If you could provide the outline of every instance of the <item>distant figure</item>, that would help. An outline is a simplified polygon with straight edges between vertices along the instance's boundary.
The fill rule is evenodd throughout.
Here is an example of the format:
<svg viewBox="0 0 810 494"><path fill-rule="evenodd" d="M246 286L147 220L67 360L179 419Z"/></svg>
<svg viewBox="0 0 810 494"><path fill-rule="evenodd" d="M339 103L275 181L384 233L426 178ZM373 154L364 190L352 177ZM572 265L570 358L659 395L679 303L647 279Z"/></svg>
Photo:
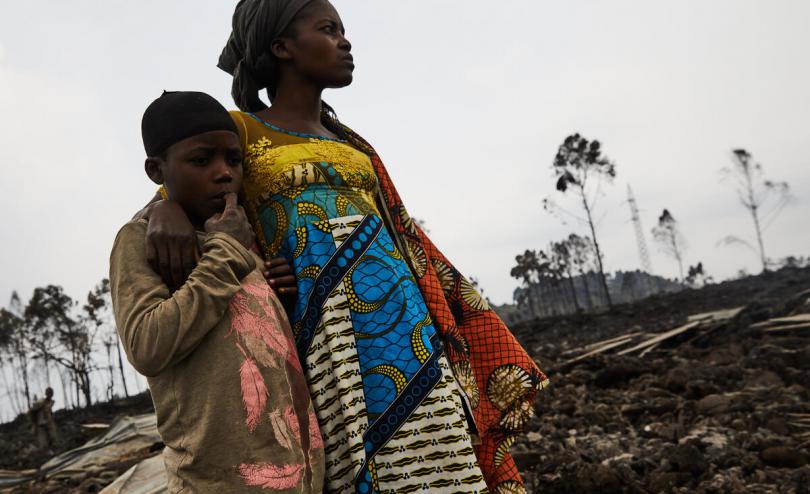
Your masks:
<svg viewBox="0 0 810 494"><path fill-rule="evenodd" d="M53 395L53 388L47 387L45 393L45 397L41 400L35 402L30 409L28 413L32 426L32 431L36 437L37 445L40 450L48 450L52 451L57 445L59 441L57 428L53 418L52 409L54 404Z"/></svg>

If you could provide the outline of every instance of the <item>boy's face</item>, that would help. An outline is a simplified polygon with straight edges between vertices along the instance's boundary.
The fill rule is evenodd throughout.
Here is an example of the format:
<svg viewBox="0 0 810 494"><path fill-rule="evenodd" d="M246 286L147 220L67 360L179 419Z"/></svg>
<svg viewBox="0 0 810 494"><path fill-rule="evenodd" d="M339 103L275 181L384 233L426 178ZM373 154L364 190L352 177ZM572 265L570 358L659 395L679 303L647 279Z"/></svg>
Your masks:
<svg viewBox="0 0 810 494"><path fill-rule="evenodd" d="M164 185L171 199L180 204L195 224L200 225L211 216L222 211L225 203L223 196L229 193L238 193L242 182L242 153L237 135L229 131L213 131L194 136L178 142L170 146L163 157L151 157L146 160L146 172L155 183Z"/></svg>

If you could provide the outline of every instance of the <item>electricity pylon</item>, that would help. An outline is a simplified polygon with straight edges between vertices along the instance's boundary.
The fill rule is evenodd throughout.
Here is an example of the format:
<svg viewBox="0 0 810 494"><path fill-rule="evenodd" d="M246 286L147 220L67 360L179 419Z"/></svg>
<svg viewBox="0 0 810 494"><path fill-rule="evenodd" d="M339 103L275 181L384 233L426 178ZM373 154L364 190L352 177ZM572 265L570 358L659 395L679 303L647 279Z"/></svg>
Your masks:
<svg viewBox="0 0 810 494"><path fill-rule="evenodd" d="M651 275L652 273L652 266L643 229L642 226L636 201L632 192L630 185L628 184L627 188L628 194L628 202L630 206L631 214L631 219L634 225L637 243L638 251L642 269L647 273Z"/></svg>

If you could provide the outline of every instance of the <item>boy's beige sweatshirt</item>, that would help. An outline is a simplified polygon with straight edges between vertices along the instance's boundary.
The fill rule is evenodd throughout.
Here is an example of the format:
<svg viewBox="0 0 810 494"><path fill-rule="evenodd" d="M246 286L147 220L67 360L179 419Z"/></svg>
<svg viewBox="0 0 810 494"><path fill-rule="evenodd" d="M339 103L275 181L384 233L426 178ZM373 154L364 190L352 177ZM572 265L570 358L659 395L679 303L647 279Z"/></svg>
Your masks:
<svg viewBox="0 0 810 494"><path fill-rule="evenodd" d="M169 479L169 491L204 493L272 492L321 494L323 487L324 465L323 443L285 312L259 270L261 259L225 233L198 233L202 257L184 285L172 293L148 264L145 255L146 221L127 222L119 231L111 254L110 271L111 293L118 332L130 363L148 379L157 415L158 429L166 445L163 455Z"/></svg>

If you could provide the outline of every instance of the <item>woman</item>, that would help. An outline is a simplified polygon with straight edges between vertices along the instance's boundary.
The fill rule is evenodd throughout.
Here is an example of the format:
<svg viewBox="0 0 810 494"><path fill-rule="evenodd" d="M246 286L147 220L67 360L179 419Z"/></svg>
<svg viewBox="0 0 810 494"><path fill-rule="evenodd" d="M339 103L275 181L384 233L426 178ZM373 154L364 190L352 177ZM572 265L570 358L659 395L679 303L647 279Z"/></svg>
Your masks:
<svg viewBox="0 0 810 494"><path fill-rule="evenodd" d="M291 264L298 284L291 319L325 444L329 492L524 492L523 485L508 449L530 415L535 392L544 386L546 378L468 281L461 276L409 217L378 155L362 138L340 123L321 98L322 90L350 85L354 66L339 14L327 0L243 0L236 6L231 36L218 65L234 76L233 97L242 112L233 112L246 157L243 201L266 260L281 256ZM183 231L187 227L179 217L154 211L149 222L154 231ZM166 266L188 257L160 244L155 251ZM264 88L273 104L268 108L258 96Z"/></svg>

